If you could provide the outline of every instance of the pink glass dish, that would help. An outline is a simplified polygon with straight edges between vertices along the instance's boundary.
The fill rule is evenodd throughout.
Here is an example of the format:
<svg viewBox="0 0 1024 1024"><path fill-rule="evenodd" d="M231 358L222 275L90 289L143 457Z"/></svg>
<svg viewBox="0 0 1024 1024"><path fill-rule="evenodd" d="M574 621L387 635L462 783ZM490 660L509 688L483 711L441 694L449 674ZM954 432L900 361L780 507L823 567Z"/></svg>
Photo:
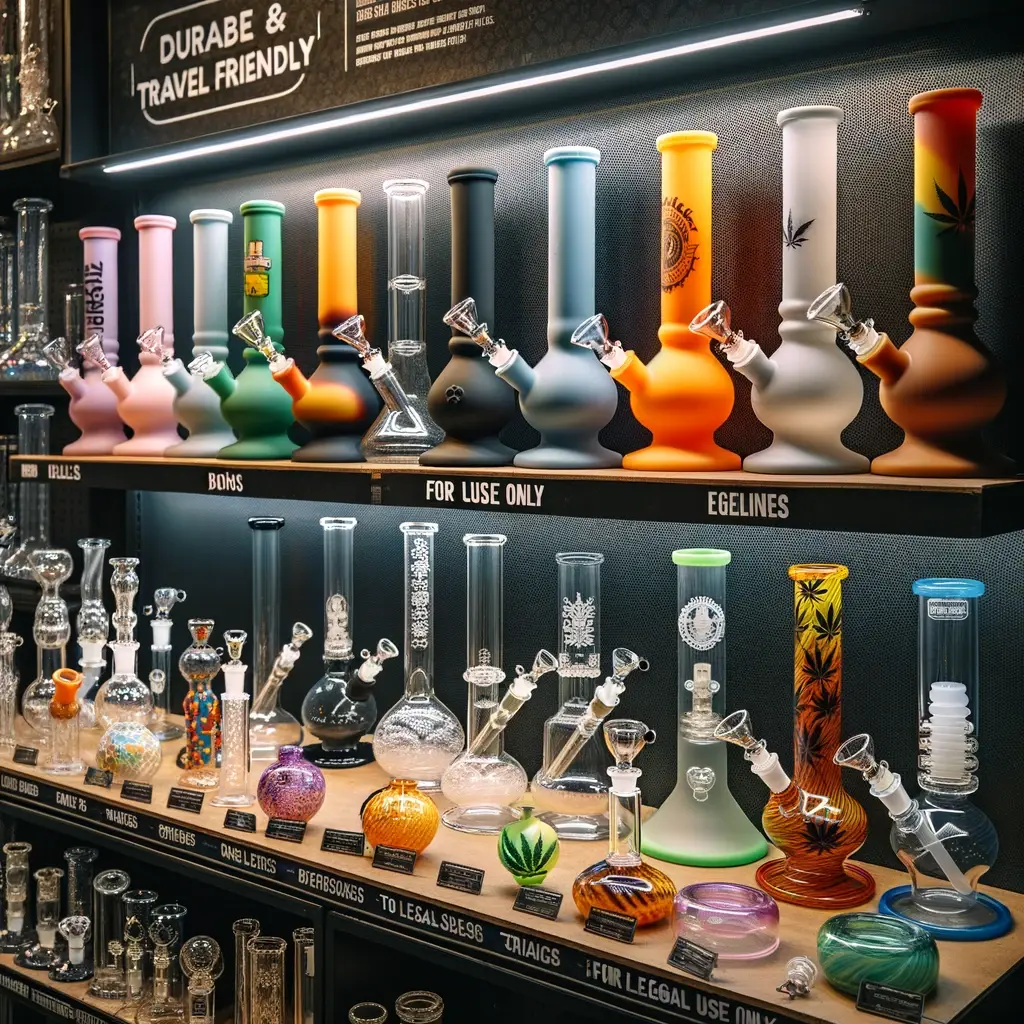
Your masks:
<svg viewBox="0 0 1024 1024"><path fill-rule="evenodd" d="M677 937L682 937L717 953L720 960L746 960L764 957L774 952L779 946L779 911L775 900L765 892L742 884L722 882L706 882L689 885L681 889L674 899L674 930Z"/></svg>

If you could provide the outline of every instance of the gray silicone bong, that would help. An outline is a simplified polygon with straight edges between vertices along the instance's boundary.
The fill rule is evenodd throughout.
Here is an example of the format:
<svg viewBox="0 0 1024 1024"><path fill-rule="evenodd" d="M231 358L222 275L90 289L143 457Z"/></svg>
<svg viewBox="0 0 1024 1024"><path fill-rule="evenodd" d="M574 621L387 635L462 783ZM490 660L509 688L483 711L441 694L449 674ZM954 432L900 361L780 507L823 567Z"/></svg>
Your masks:
<svg viewBox="0 0 1024 1024"><path fill-rule="evenodd" d="M518 352L491 338L471 298L459 303L443 318L481 346L496 373L519 392L521 409L526 421L541 434L541 444L515 456L516 467L547 469L592 469L620 467L622 456L600 445L597 433L611 421L617 406L616 386L592 353L570 342L575 327L595 314L595 238L596 172L600 151L580 146L551 149L545 155L549 187L548 269L548 350L535 367L530 367Z"/></svg>

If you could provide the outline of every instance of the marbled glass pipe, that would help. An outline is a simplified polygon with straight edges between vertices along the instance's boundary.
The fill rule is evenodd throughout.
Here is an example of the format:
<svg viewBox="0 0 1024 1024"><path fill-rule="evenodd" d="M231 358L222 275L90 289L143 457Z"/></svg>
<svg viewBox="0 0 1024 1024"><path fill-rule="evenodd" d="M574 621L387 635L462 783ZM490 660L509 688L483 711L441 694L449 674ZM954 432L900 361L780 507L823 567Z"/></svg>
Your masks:
<svg viewBox="0 0 1024 1024"><path fill-rule="evenodd" d="M179 785L201 788L213 788L218 782L216 763L222 740L220 724L221 720L220 702L212 687L213 680L221 669L220 652L207 643L214 626L213 619L190 619L187 624L194 642L183 651L179 659L179 670L190 686L183 703L186 731L185 771L179 779Z"/></svg>

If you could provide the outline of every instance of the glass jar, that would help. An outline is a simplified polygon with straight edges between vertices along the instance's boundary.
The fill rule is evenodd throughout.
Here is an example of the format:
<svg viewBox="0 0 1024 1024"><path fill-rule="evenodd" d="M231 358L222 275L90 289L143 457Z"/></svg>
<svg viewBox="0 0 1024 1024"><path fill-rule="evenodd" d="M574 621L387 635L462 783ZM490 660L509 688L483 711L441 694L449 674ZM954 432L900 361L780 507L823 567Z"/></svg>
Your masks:
<svg viewBox="0 0 1024 1024"><path fill-rule="evenodd" d="M160 744L148 727L152 706L152 693L136 674L136 656L139 645L136 641L115 641L109 644L114 660L114 672L110 679L100 687L96 699L97 718L104 731L99 740L96 755L97 766L121 779L144 780L152 777L160 765L162 752Z"/></svg>
<svg viewBox="0 0 1024 1024"><path fill-rule="evenodd" d="M252 938L248 944L250 993L249 999L250 1013L250 1024L285 1024L285 979L284 962L287 943L284 938L260 935Z"/></svg>
<svg viewBox="0 0 1024 1024"><path fill-rule="evenodd" d="M779 947L779 909L774 899L759 889L737 883L721 882L702 882L683 887L674 899L674 929L676 936L698 944L717 953L720 960L748 960L768 956Z"/></svg>

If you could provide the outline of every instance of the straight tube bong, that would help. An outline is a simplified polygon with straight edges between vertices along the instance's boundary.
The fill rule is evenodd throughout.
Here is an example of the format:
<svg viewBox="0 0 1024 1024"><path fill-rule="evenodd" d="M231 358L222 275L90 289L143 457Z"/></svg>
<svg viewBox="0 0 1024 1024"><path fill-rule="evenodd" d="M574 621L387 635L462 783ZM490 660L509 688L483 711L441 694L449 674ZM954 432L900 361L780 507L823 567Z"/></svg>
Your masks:
<svg viewBox="0 0 1024 1024"><path fill-rule="evenodd" d="M44 354L43 349L50 339L48 316L49 242L48 219L53 203L43 198L22 198L15 201L17 252L17 302L12 344L2 356L4 377L19 380L52 380L56 373Z"/></svg>
<svg viewBox="0 0 1024 1024"><path fill-rule="evenodd" d="M3 574L16 579L32 580L34 576L30 558L33 552L49 548L50 516L50 484L22 480L18 485L18 545L3 563ZM41 404L25 404L14 407L18 419L18 454L49 454L51 421L55 411L54 406Z"/></svg>

